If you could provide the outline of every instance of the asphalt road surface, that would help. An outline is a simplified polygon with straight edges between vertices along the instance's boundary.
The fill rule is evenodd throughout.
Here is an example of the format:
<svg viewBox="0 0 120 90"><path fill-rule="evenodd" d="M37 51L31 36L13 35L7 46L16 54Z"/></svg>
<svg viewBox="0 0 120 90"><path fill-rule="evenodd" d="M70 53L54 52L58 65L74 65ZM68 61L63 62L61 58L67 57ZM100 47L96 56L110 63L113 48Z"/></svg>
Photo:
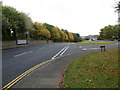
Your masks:
<svg viewBox="0 0 120 90"><path fill-rule="evenodd" d="M100 45L80 45L72 43L52 43L48 44L40 46L33 46L23 47L15 48L2 51L4 52L0 52L1 53L2 53L2 86L6 85L8 83L15 78L26 71L27 70L36 65L45 61L56 58L57 57L59 57L65 55L71 55L79 53L83 54L84 53L87 51L91 52L96 51L100 51ZM105 45L106 47L106 49L118 48L118 44L108 44L110 45Z"/></svg>

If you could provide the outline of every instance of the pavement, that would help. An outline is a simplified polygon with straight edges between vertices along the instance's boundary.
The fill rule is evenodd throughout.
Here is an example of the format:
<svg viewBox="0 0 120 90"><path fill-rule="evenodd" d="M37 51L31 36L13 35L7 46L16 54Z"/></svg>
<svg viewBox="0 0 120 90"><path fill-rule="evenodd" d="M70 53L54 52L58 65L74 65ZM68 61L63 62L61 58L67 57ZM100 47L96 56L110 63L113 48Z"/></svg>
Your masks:
<svg viewBox="0 0 120 90"><path fill-rule="evenodd" d="M12 84L12 88L56 88L60 79L61 75L61 73L66 65L67 65L73 60L79 57L92 52L96 51L100 51L100 45L82 45L71 43L52 43L54 44L50 44L41 46L37 46L23 47L6 50L2 52L3 56L3 66L2 64L3 70L3 74L2 72L3 78L3 86L7 84L14 79L24 72L38 64L45 62L47 62L47 60L54 60L39 67L23 77L19 82L15 83L14 87ZM106 47L106 49L118 48L118 45L116 44L108 44L110 45L105 45Z"/></svg>
<svg viewBox="0 0 120 90"><path fill-rule="evenodd" d="M74 55L68 55L64 57L59 58L54 61L42 66L29 74L25 77L19 82L12 87L13 88L57 88L58 85L60 80L61 80L61 72L63 72L64 68L67 65L73 60L79 57L80 56L90 53L91 52L87 52L83 54L78 53Z"/></svg>

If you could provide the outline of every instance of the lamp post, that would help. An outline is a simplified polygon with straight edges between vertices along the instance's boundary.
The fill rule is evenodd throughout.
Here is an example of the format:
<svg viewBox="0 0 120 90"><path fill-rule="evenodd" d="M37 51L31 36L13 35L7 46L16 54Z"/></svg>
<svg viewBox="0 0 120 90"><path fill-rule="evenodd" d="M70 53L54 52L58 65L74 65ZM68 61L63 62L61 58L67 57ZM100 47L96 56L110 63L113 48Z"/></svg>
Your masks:
<svg viewBox="0 0 120 90"><path fill-rule="evenodd" d="M16 41L16 45L18 45L17 39L16 30L10 29L11 37L14 35L15 41ZM14 33L15 34L13 34L13 33Z"/></svg>
<svg viewBox="0 0 120 90"><path fill-rule="evenodd" d="M27 31L25 32L26 36L26 44L30 43L29 42L28 39L29 41L29 32Z"/></svg>
<svg viewBox="0 0 120 90"><path fill-rule="evenodd" d="M11 36L12 38L13 31L14 30L10 29Z"/></svg>

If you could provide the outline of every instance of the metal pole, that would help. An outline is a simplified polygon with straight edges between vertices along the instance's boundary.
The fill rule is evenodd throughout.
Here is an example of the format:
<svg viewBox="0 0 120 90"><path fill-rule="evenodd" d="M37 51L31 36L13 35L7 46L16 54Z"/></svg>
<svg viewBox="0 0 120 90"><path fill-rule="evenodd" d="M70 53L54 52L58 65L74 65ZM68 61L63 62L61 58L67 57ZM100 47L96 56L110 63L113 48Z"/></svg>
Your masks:
<svg viewBox="0 0 120 90"><path fill-rule="evenodd" d="M26 44L30 43L29 42L28 39L29 41L29 32L27 31L25 32L26 36Z"/></svg>
<svg viewBox="0 0 120 90"><path fill-rule="evenodd" d="M17 34L16 36L17 32L16 29L12 27L12 28L14 35L16 43L17 46Z"/></svg>

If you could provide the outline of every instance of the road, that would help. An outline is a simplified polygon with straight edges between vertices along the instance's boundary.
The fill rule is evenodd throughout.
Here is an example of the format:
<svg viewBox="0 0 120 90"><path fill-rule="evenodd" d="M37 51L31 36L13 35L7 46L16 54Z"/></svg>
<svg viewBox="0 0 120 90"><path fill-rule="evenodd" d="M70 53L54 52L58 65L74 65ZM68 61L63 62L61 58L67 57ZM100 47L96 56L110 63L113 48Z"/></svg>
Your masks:
<svg viewBox="0 0 120 90"><path fill-rule="evenodd" d="M81 53L81 54L86 52L87 51L93 52L94 51L100 51L100 45L80 45L72 43L51 43L46 45L40 46L36 46L22 47L16 48L5 50L2 52L2 77L3 81L2 83L3 87L5 85L18 76L23 73L27 70L34 66L47 60L53 59L57 57L59 57L65 55L71 55L79 53ZM110 45L106 45L106 49L109 49L116 48L119 46L116 44L112 44Z"/></svg>

